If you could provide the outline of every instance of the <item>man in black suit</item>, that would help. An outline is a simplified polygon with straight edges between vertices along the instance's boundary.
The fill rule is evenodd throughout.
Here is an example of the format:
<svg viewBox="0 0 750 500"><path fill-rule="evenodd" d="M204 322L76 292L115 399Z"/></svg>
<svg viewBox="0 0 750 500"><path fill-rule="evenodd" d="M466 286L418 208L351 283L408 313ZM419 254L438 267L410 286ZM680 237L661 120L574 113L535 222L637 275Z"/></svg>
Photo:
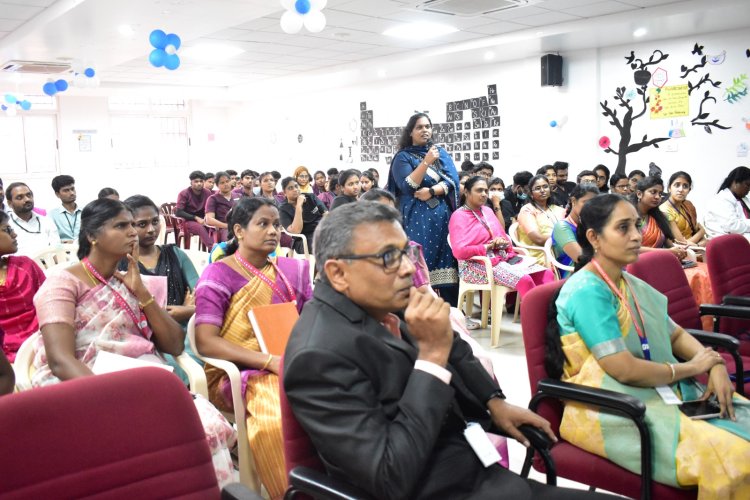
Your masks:
<svg viewBox="0 0 750 500"><path fill-rule="evenodd" d="M527 445L517 426L528 423L541 429L554 438L547 421L528 410L508 404L502 392L473 355L470 347L451 330L448 304L429 292L419 292L412 284L413 260L419 252L410 246L396 209L374 202L360 201L331 212L320 224L315 235L316 266L321 277L290 338L284 361L284 387L296 418L309 435L331 476L341 477L379 499L464 498L586 498L587 492L559 489L523 479L495 463L485 468L463 435L468 423L475 422L487 430L492 423Z"/></svg>

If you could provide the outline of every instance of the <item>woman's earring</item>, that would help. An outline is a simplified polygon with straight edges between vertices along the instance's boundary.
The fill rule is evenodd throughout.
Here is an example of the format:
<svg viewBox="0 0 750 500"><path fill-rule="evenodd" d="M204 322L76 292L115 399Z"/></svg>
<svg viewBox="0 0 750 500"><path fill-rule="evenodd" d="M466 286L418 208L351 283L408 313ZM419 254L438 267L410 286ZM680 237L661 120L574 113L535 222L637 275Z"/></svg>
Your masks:
<svg viewBox="0 0 750 500"><path fill-rule="evenodd" d="M97 242L98 241L94 240L91 242L92 246L96 246Z"/></svg>

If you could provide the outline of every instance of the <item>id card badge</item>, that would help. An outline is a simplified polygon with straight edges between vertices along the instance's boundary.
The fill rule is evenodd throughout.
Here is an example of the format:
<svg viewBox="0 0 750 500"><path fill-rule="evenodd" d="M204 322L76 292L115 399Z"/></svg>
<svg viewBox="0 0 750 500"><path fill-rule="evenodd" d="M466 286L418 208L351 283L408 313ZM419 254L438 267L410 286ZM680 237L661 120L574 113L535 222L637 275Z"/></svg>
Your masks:
<svg viewBox="0 0 750 500"><path fill-rule="evenodd" d="M656 391L662 399L665 404L670 405L679 405L683 403L671 387L666 385L655 387Z"/></svg>
<svg viewBox="0 0 750 500"><path fill-rule="evenodd" d="M487 467L501 460L501 456L488 437L485 431L478 423L473 422L468 424L464 432L464 436L483 465Z"/></svg>

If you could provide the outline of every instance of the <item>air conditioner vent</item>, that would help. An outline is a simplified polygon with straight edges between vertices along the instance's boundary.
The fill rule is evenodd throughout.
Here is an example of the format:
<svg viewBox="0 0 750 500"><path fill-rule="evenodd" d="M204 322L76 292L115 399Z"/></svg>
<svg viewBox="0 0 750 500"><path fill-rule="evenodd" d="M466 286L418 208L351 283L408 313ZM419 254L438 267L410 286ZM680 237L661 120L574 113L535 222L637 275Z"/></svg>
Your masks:
<svg viewBox="0 0 750 500"><path fill-rule="evenodd" d="M418 10L449 15L467 17L473 17L505 10L517 8L539 3L542 0L422 0L413 6Z"/></svg>
<svg viewBox="0 0 750 500"><path fill-rule="evenodd" d="M71 65L66 63L47 62L37 61L22 61L12 60L4 63L0 69L3 72L37 74L55 74L65 72L71 70Z"/></svg>

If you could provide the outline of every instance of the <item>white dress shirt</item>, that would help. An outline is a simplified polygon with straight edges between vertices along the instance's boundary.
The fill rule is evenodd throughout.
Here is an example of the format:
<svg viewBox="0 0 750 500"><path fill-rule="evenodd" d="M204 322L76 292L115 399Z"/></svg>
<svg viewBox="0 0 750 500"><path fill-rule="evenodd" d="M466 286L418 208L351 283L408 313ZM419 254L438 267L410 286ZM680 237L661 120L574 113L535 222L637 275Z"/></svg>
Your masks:
<svg viewBox="0 0 750 500"><path fill-rule="evenodd" d="M14 230L17 236L18 248L17 255L23 255L33 258L47 248L60 246L61 244L57 228L53 221L48 217L37 214L32 211L32 216L29 221L25 221L17 216L11 209L8 213L10 218L10 225Z"/></svg>
<svg viewBox="0 0 750 500"><path fill-rule="evenodd" d="M742 234L746 237L750 237L750 219L746 218L744 211L740 203L728 187L719 192L708 204L706 213L704 217L704 226L708 238L729 234ZM750 197L747 196L742 199L749 208L750 206Z"/></svg>

